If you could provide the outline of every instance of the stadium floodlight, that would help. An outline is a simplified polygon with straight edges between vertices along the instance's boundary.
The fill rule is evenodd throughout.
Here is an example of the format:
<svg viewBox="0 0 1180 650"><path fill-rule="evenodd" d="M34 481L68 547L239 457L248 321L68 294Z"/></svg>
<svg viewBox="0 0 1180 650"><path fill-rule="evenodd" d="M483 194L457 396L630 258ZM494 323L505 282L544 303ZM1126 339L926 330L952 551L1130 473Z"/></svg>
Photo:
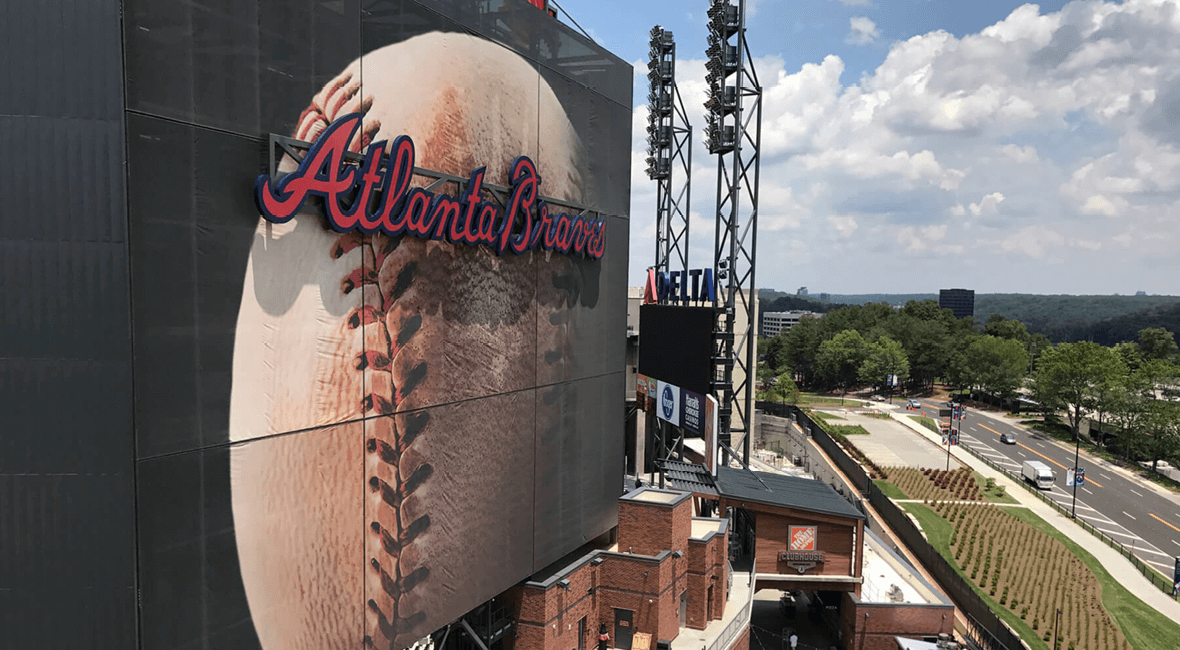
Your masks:
<svg viewBox="0 0 1180 650"><path fill-rule="evenodd" d="M754 325L757 314L754 307L759 176L761 136L762 90L753 66L746 37L745 11L748 0L711 0L707 12L706 80L708 87L704 103L706 123L704 142L710 153L718 156L717 173L716 236L714 250L718 300L714 332L712 393L718 398L719 437L726 463L733 450L729 445L741 439L744 462L749 463L754 370Z"/></svg>

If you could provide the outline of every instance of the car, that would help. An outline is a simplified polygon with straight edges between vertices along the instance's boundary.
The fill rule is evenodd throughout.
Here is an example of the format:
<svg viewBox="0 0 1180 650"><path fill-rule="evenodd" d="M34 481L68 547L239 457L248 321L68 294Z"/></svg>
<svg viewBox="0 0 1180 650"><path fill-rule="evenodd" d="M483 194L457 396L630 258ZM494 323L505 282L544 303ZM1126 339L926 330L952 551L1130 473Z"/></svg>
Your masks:
<svg viewBox="0 0 1180 650"><path fill-rule="evenodd" d="M920 410L922 407L919 401L913 399L909 399L907 403L907 407L911 409Z"/></svg>
<svg viewBox="0 0 1180 650"><path fill-rule="evenodd" d="M1017 444L1015 435L1011 433L1005 433L1000 436L1000 441L1005 444L1009 444L1013 445Z"/></svg>

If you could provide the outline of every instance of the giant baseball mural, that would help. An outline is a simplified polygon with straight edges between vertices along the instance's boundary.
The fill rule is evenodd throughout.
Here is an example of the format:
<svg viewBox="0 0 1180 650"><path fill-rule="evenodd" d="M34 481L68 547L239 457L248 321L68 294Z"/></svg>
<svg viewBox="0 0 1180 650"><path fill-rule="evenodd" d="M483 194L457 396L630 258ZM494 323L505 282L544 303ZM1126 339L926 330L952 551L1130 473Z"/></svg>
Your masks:
<svg viewBox="0 0 1180 650"><path fill-rule="evenodd" d="M166 121L139 115L129 122L134 287L142 341L136 359L144 647L260 647L269 649L404 648L611 528L621 485L630 67L606 58L626 83L626 98L592 77L573 79L545 63L564 48L591 48L525 2L510 2L505 43L409 2L358 14L359 24L400 25L382 44L375 26L361 52L317 73L317 85L287 106L259 108L256 130L217 123L217 110L186 116L162 99L155 108ZM150 484L191 475L192 490L160 491ZM275 155L268 134L287 137L292 148ZM199 615L170 620L178 608L196 609Z"/></svg>

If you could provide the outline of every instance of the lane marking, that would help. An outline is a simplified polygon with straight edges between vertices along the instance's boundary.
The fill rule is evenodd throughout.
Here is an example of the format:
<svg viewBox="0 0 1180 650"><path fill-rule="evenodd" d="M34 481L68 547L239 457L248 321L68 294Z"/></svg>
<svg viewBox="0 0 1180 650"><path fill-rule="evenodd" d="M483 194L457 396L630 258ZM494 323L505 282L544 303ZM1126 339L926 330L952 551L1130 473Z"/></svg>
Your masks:
<svg viewBox="0 0 1180 650"><path fill-rule="evenodd" d="M1111 535L1116 535L1135 539L1145 541L1140 537L1132 533L1121 531L1095 526L1093 527L1104 532Z"/></svg>
<svg viewBox="0 0 1180 650"><path fill-rule="evenodd" d="M1180 546L1180 541L1172 540L1171 541L1172 543L1178 546Z"/></svg>
<svg viewBox="0 0 1180 650"><path fill-rule="evenodd" d="M1069 468L1025 445L1018 441L1017 445L1026 449L1050 462L1064 470L1068 470ZM1092 479L1088 479L1087 482L1099 488L1103 488L1103 485ZM997 435L1001 435L1000 433L991 428L981 424L986 429Z"/></svg>
<svg viewBox="0 0 1180 650"><path fill-rule="evenodd" d="M1122 511L1124 515L1125 515L1133 520L1138 520L1132 515L1131 515L1125 511Z"/></svg>
<svg viewBox="0 0 1180 650"><path fill-rule="evenodd" d="M1088 488L1084 487L1081 488L1081 489L1088 494L1089 494L1093 495L1093 491L1092 493Z"/></svg>
<svg viewBox="0 0 1180 650"><path fill-rule="evenodd" d="M1180 529L1164 520L1153 513L1147 513L1152 517L1180 533Z"/></svg>
<svg viewBox="0 0 1180 650"><path fill-rule="evenodd" d="M1135 494L1140 497L1144 497L1144 495L1143 494L1138 492L1132 488L1128 488L1130 492L1134 493Z"/></svg>
<svg viewBox="0 0 1180 650"><path fill-rule="evenodd" d="M1153 550L1153 548L1137 547L1133 550L1136 552L1143 552L1170 558L1174 556L1162 552L1157 550Z"/></svg>

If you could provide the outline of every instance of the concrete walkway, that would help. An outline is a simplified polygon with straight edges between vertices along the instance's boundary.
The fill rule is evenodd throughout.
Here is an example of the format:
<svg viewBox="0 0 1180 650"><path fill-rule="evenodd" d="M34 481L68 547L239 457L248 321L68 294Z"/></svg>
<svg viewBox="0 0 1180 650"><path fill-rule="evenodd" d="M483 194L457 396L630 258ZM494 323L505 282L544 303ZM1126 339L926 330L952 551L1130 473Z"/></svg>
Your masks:
<svg viewBox="0 0 1180 650"><path fill-rule="evenodd" d="M843 425L859 425L869 432L869 436L850 436L849 440L876 464L883 467L946 468L946 453L939 446L933 446L913 437L907 428L892 420L884 420L850 412L838 412L834 412L844 420L830 420L830 424Z"/></svg>
<svg viewBox="0 0 1180 650"><path fill-rule="evenodd" d="M997 471L964 449L957 447L952 450L953 456L986 478L993 478L1006 489L1007 493L1064 534L1095 557L1109 573L1133 594L1153 608L1175 621L1180 622L1180 604L1162 592L1145 577L1123 556L1050 506L1028 492L1007 474ZM892 417L900 422L914 433L940 445L940 437L907 417L908 411L891 412Z"/></svg>

